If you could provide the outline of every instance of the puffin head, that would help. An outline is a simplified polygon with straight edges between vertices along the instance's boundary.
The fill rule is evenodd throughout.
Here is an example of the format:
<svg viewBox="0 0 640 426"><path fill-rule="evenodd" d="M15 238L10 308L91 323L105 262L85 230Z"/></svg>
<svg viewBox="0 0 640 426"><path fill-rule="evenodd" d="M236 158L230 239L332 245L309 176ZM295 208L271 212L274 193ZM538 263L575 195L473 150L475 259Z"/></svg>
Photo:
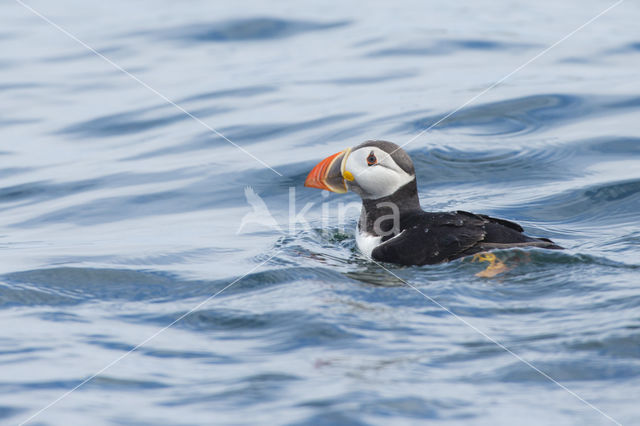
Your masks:
<svg viewBox="0 0 640 426"><path fill-rule="evenodd" d="M376 141L367 141L355 147L346 149L328 157L315 166L305 180L305 186L322 189L338 193L344 193L350 190L357 193L364 199L377 199L389 196L408 183L415 180L415 173L413 163L407 153L397 145L391 142L374 140Z"/></svg>

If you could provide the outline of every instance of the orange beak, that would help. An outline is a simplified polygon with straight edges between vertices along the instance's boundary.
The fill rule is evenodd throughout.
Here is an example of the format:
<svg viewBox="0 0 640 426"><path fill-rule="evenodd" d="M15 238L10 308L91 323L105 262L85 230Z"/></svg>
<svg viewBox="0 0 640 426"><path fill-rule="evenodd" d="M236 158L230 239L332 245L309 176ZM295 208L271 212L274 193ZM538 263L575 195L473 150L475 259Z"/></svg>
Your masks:
<svg viewBox="0 0 640 426"><path fill-rule="evenodd" d="M345 150L332 155L323 160L313 168L307 177L304 186L322 189L338 193L346 193L347 189L345 181L343 163L345 163L351 148Z"/></svg>

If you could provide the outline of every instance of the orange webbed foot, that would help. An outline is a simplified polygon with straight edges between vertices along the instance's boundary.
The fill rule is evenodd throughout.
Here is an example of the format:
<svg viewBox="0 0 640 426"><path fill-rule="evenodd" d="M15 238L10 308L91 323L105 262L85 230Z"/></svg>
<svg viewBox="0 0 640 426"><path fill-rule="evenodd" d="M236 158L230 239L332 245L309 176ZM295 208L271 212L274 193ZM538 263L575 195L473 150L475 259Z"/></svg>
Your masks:
<svg viewBox="0 0 640 426"><path fill-rule="evenodd" d="M485 278L491 278L501 273L508 271L509 269L495 254L487 252L483 252L474 255L471 261L474 262L490 262L486 269L480 272L475 274L475 276Z"/></svg>

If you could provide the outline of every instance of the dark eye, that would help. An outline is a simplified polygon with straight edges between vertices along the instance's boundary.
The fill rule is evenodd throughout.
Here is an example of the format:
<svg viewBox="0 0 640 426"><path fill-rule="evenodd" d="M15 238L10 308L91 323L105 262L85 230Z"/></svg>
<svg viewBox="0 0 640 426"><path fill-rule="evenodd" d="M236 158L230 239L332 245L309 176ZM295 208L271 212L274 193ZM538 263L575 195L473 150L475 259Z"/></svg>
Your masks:
<svg viewBox="0 0 640 426"><path fill-rule="evenodd" d="M374 165L377 163L377 159L373 151L368 155L367 160L367 164L370 166Z"/></svg>

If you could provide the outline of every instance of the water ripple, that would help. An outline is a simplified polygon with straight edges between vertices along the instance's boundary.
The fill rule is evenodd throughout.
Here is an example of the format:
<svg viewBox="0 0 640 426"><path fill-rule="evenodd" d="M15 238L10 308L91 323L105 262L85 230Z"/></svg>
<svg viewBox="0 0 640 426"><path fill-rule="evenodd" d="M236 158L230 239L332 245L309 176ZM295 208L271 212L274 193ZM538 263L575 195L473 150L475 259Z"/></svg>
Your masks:
<svg viewBox="0 0 640 426"><path fill-rule="evenodd" d="M279 18L261 17L263 18L234 19L211 23L192 23L187 26L182 26L156 31L151 31L143 34L153 34L160 39L179 40L185 42L222 42L262 40L276 39L290 37L303 33L338 28L348 25L348 21L340 21L321 23L322 22L287 20Z"/></svg>
<svg viewBox="0 0 640 426"><path fill-rule="evenodd" d="M611 108L638 108L637 98L624 98L614 101L610 98L590 96L581 96L561 94L540 94L484 104L466 108L447 118L437 124L436 129L462 129L467 135L506 136L525 135L572 121L581 120L591 117L615 113ZM443 118L446 114L427 117L412 121L394 130L415 133L429 127Z"/></svg>
<svg viewBox="0 0 640 426"><path fill-rule="evenodd" d="M416 56L445 55L458 53L467 50L490 51L517 50L529 49L535 47L535 45L520 43L514 43L499 41L472 39L465 40L449 39L443 39L430 43L426 46L408 46L404 45L376 50L367 54L368 57Z"/></svg>

